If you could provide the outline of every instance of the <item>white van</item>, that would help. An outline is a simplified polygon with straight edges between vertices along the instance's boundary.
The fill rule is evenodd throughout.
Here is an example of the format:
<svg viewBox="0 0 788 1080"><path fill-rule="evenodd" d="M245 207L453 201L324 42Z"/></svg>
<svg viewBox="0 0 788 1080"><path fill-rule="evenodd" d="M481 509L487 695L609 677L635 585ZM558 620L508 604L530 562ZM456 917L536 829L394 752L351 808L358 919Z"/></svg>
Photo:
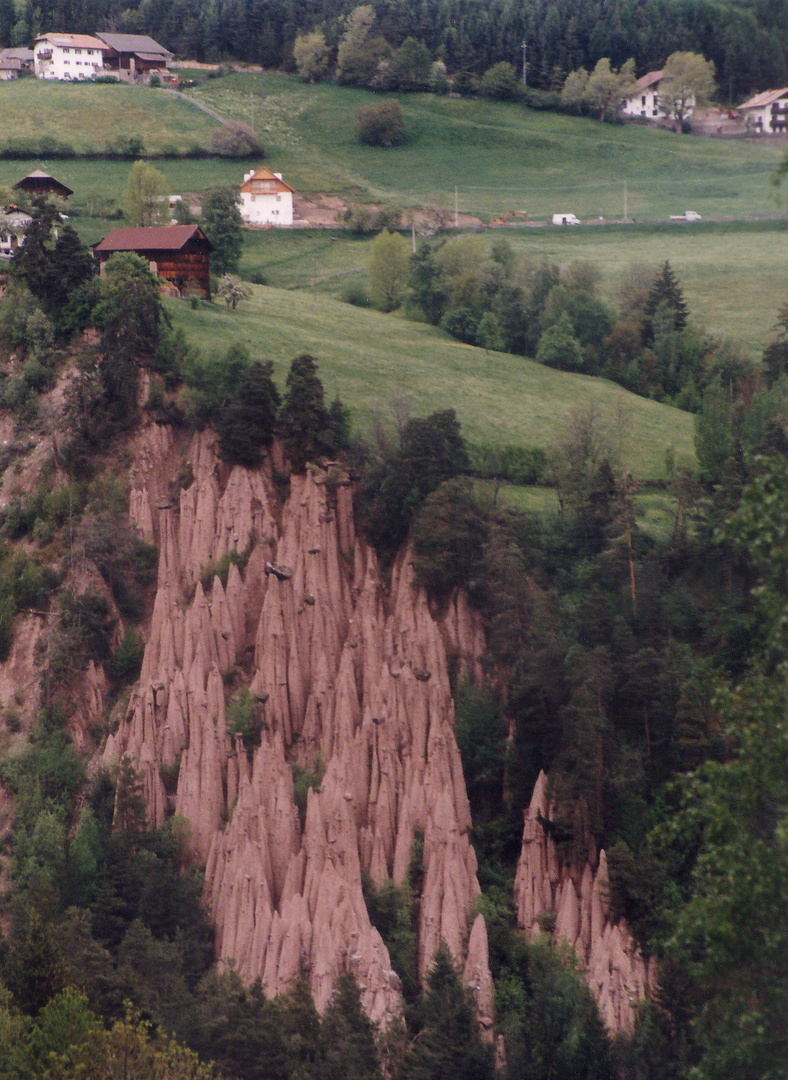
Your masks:
<svg viewBox="0 0 788 1080"><path fill-rule="evenodd" d="M552 216L552 225L580 225L581 223L577 217L571 213L554 213Z"/></svg>

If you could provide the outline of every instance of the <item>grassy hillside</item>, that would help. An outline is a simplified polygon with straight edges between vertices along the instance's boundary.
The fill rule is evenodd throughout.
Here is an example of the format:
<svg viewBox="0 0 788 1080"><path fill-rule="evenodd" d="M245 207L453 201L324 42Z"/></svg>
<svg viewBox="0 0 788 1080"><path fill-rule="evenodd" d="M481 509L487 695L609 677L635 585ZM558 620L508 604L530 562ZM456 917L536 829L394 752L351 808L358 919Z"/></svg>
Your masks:
<svg viewBox="0 0 788 1080"><path fill-rule="evenodd" d="M492 353L456 342L435 328L360 309L320 296L255 286L252 299L233 312L206 303L194 308L179 301L169 304L173 319L202 350L221 352L234 341L245 343L253 358L274 360L276 382L283 388L290 360L301 351L315 354L328 397L337 394L352 408L356 425L365 431L377 415L390 422L392 401L405 396L415 416L454 406L469 440L547 446L556 441L572 408L595 404L614 441L621 442L624 462L641 478L662 477L666 447L674 446L678 463L692 460L692 416L635 396L606 381L555 371L507 354Z"/></svg>
<svg viewBox="0 0 788 1080"><path fill-rule="evenodd" d="M601 293L608 302L616 306L622 276L634 262L657 266L669 259L684 289L693 321L711 333L741 342L754 358L759 356L775 322L778 307L788 300L788 271L785 260L788 220L751 223L724 222L687 225L598 226L578 228L510 228L488 232L489 244L503 235L517 253L564 263L582 259L595 263L602 272ZM243 274L260 274L268 284L283 288L311 288L316 274L318 292L339 298L351 282L365 282L370 240L316 230L287 232L273 231L246 233L241 268Z"/></svg>
<svg viewBox="0 0 788 1080"><path fill-rule="evenodd" d="M627 213L638 218L667 216L690 207L705 216L775 212L770 176L783 151L769 142L705 139L634 125L615 126L488 101L439 98L429 95L398 95L406 120L409 141L401 147L384 150L360 146L354 135L356 111L360 106L381 101L380 95L326 84L310 86L286 76L234 75L211 81L189 93L228 118L250 122L253 105L255 125L277 166L297 189L354 191L407 205L435 202L453 210L456 185L460 210L487 218L509 210L526 210L532 218L547 218L555 210L570 210L581 217L622 218L626 185Z"/></svg>
<svg viewBox="0 0 788 1080"><path fill-rule="evenodd" d="M115 83L110 84L62 83L28 79L4 82L0 90L0 148L10 140L39 143L44 137L71 144L79 152L103 149L107 143L121 135L140 135L148 151L162 152L170 148L183 152L194 145L206 145L212 130L218 123L205 113L190 106L174 95L144 87Z"/></svg>

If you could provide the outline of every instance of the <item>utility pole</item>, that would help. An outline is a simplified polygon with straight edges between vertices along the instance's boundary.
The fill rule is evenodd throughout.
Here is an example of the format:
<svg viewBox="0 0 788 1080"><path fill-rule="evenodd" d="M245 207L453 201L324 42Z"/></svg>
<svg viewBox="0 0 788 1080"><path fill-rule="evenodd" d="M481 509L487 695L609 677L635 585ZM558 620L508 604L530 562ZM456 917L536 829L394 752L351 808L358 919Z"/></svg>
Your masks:
<svg viewBox="0 0 788 1080"><path fill-rule="evenodd" d="M255 130L254 113L254 102L253 93L250 92L251 121L251 127L253 134Z"/></svg>
<svg viewBox="0 0 788 1080"><path fill-rule="evenodd" d="M454 213L454 222L455 228L458 227L458 189L455 184Z"/></svg>
<svg viewBox="0 0 788 1080"><path fill-rule="evenodd" d="M627 182L625 179L623 182L623 189L624 211L624 221L626 222L628 219L628 197Z"/></svg>
<svg viewBox="0 0 788 1080"><path fill-rule="evenodd" d="M521 46L523 59L522 60L522 78L523 86L527 85L526 84L526 76L527 70L526 55L527 45L524 39Z"/></svg>

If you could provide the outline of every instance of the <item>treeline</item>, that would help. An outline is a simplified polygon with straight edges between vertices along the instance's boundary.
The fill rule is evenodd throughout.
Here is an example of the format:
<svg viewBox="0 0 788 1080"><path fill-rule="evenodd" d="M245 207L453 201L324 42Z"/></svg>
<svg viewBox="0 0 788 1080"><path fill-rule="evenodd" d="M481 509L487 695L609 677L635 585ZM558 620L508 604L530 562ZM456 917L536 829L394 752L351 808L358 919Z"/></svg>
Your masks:
<svg viewBox="0 0 788 1080"><path fill-rule="evenodd" d="M633 56L638 74L661 67L667 55L676 51L697 51L714 62L723 97L735 102L755 90L783 86L788 80L788 22L785 1L767 5L754 0L726 3L719 0L649 0L644 4L631 0L611 4L590 0L580 5L567 0L428 0L412 4L373 0L377 33L394 49L410 37L424 44L433 59L443 61L450 73L464 71L479 75L502 60L522 69L522 43L526 42L529 86L559 92L568 73L582 67L590 70L605 56L617 68ZM93 0L77 5L68 0L27 1L18 14L12 0L0 3L0 43L28 46L36 34L55 28L77 32L92 32L110 25L119 31L150 34L181 57L212 61L233 59L293 70L293 49L297 35L320 29L334 53L344 32L344 21L356 4L353 0L329 4L321 0L228 0L144 0L128 6L115 0Z"/></svg>
<svg viewBox="0 0 788 1080"><path fill-rule="evenodd" d="M386 230L372 241L368 272L369 293L384 311L401 305L410 316L437 325L459 340L486 349L529 357L556 369L609 378L635 393L696 412L703 391L719 370L734 371L738 379L757 378L738 346L702 333L693 325L680 283L668 261L661 266L631 265L622 276L618 307L605 303L598 292L602 273L592 264L581 259L562 267L545 258L540 261L517 255L504 237L489 244L483 236L444 237L424 242L411 257L405 239ZM348 299L354 303L364 298L350 292Z"/></svg>

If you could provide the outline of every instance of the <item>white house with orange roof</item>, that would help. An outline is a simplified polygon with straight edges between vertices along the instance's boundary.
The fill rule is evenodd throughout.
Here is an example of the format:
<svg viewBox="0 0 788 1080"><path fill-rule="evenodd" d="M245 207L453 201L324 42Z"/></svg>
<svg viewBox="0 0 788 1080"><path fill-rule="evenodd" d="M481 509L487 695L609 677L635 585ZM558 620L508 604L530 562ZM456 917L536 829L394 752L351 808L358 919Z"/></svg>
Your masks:
<svg viewBox="0 0 788 1080"><path fill-rule="evenodd" d="M37 78L56 80L83 80L92 78L104 72L103 57L110 47L97 38L89 35L61 33L47 33L36 38L33 49L34 59L34 73Z"/></svg>
<svg viewBox="0 0 788 1080"><path fill-rule="evenodd" d="M245 175L240 191L240 213L244 223L256 225L293 226L293 198L294 190L284 182L280 173L275 173L264 166Z"/></svg>
<svg viewBox="0 0 788 1080"><path fill-rule="evenodd" d="M661 70L648 73L638 80L631 95L624 99L620 110L624 116L639 117L651 120L659 118L661 114L659 103L659 84L663 74Z"/></svg>
<svg viewBox="0 0 788 1080"><path fill-rule="evenodd" d="M739 112L749 129L769 134L788 131L788 87L776 90L770 90L759 93L738 107Z"/></svg>

